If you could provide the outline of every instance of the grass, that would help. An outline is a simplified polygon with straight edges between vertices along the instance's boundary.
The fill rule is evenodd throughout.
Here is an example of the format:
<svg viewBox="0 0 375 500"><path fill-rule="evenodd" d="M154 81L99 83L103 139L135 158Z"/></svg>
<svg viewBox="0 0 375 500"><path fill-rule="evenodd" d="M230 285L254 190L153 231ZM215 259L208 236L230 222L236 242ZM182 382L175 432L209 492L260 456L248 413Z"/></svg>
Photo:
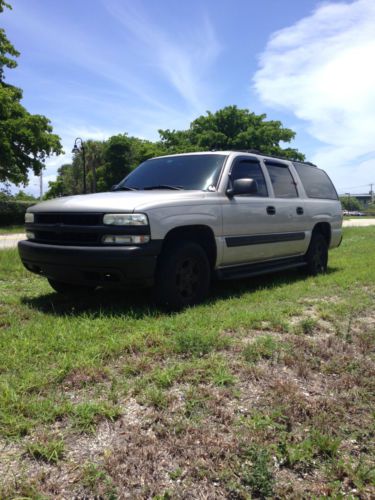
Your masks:
<svg viewBox="0 0 375 500"><path fill-rule="evenodd" d="M263 359L271 359L282 350L286 344L276 339L270 335L263 335L265 336L260 336L246 346L243 352L245 360L253 363Z"/></svg>
<svg viewBox="0 0 375 500"><path fill-rule="evenodd" d="M27 454L35 459L54 464L63 458L65 448L63 439L53 439L49 440L43 439L36 442L28 443L26 447Z"/></svg>
<svg viewBox="0 0 375 500"><path fill-rule="evenodd" d="M253 447L245 451L244 456L245 457L241 480L244 485L248 486L252 494L257 498L265 498L269 497L273 494L274 480L270 464L271 458L268 450L260 447Z"/></svg>
<svg viewBox="0 0 375 500"><path fill-rule="evenodd" d="M126 495L139 498L212 497L246 498L348 496L370 497L375 494L373 427L374 383L375 291L375 227L346 229L341 247L331 252L328 274L310 279L295 270L239 282L216 284L209 302L176 314L166 314L153 307L146 291L102 291L72 299L57 296L46 281L23 270L15 250L0 251L0 478L0 497L54 498L58 495L115 498Z"/></svg>
<svg viewBox="0 0 375 500"><path fill-rule="evenodd" d="M7 234L21 234L25 233L25 229L24 225L12 225L10 226L6 226L0 227L0 235Z"/></svg>

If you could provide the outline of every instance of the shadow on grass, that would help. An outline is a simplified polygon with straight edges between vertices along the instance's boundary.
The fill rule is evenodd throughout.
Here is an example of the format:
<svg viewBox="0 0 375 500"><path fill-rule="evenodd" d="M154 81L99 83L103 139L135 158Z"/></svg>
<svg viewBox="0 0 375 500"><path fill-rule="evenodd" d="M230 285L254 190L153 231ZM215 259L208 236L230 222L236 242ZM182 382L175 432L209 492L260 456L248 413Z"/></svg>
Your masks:
<svg viewBox="0 0 375 500"><path fill-rule="evenodd" d="M23 304L42 312L59 316L78 316L82 314L105 317L129 315L137 319L156 316L168 313L155 305L153 298L152 291L148 289L126 289L122 288L110 289L99 289L87 295L77 294L66 296L53 292L33 298L25 297L20 298ZM212 285L210 295L205 302L206 306L213 304L220 300L231 298L238 298L249 292L254 292L258 290L273 289L297 282L306 280L306 275L299 270L291 270L286 272L278 272L239 280L221 281L215 281ZM330 267L327 272L328 276L340 270L336 267Z"/></svg>

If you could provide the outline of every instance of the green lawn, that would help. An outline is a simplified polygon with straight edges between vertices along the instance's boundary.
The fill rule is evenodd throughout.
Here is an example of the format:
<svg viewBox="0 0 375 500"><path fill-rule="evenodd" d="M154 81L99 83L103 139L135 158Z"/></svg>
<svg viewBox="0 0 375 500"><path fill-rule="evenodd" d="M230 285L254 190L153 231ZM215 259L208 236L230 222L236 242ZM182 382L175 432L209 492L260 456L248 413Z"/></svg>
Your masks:
<svg viewBox="0 0 375 500"><path fill-rule="evenodd" d="M22 225L13 225L11 226L4 226L0 227L0 235L5 234L14 234L25 233L25 227Z"/></svg>
<svg viewBox="0 0 375 500"><path fill-rule="evenodd" d="M346 229L341 247L331 252L328 274L308 279L299 270L237 282L215 284L210 302L177 314L166 314L154 308L147 292L98 291L87 297L63 298L52 292L46 281L23 270L15 250L0 251L0 498L119 497L167 499L183 497L230 498L302 497L369 498L375 494L374 443L375 363L375 227Z"/></svg>

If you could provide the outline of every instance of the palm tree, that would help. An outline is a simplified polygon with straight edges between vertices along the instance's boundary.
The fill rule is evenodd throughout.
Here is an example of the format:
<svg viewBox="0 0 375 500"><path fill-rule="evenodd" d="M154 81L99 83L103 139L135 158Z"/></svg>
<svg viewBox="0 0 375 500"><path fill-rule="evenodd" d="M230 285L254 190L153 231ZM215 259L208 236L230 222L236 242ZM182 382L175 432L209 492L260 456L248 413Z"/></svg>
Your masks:
<svg viewBox="0 0 375 500"><path fill-rule="evenodd" d="M103 155L104 143L103 141L87 140L85 143L85 149L86 161L87 169L89 173L90 185L90 192L95 193L97 188L96 183L96 169L103 164Z"/></svg>

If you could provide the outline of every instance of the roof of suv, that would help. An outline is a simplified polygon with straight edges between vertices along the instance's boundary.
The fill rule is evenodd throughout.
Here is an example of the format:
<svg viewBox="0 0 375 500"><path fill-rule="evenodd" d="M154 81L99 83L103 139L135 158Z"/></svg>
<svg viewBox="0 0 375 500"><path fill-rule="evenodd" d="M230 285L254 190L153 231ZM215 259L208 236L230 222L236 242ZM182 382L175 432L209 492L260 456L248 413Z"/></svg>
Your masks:
<svg viewBox="0 0 375 500"><path fill-rule="evenodd" d="M275 159L285 161L289 161L303 165L313 167L318 167L311 162L306 161L296 160L279 156L266 154L258 150L254 149L238 149L234 150L222 150L200 151L182 153L178 153L167 155L162 155L155 158L160 158L173 156L188 155L212 154L227 155L234 153L245 153L263 157L266 158ZM154 158L150 158L151 160Z"/></svg>

